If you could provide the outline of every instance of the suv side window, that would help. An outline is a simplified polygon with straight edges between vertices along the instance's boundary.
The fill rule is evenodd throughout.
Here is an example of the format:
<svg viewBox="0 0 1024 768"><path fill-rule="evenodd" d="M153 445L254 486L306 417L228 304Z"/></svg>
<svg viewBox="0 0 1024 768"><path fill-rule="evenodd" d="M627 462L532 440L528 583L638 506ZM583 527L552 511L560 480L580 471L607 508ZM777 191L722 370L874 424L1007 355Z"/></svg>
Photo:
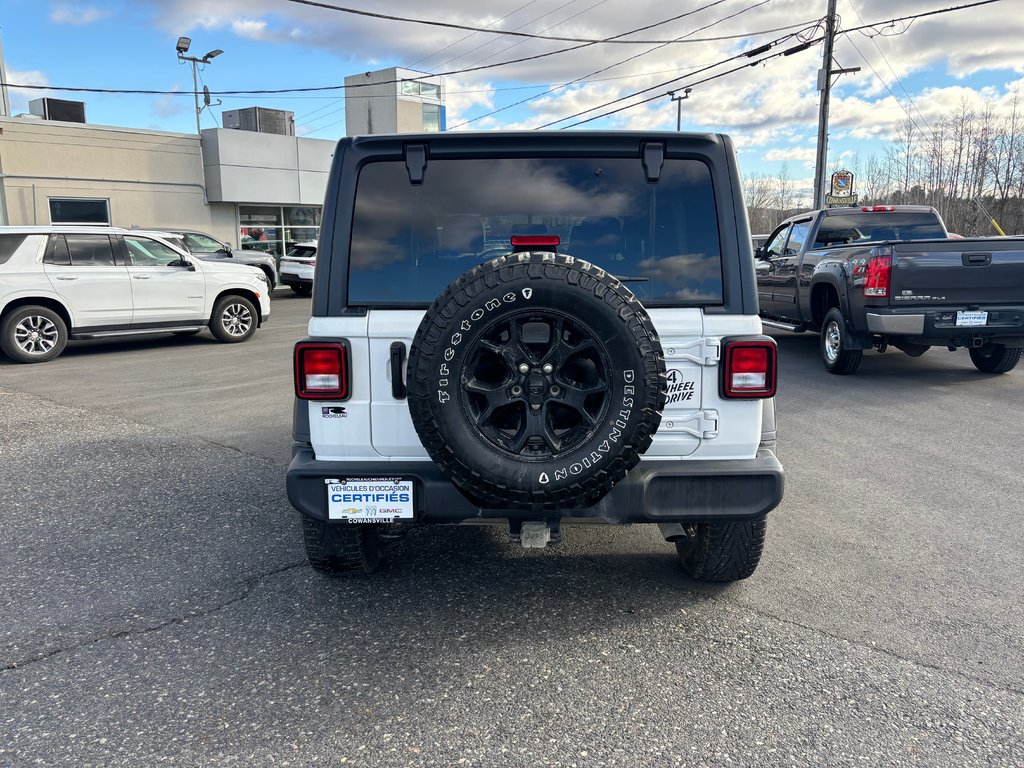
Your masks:
<svg viewBox="0 0 1024 768"><path fill-rule="evenodd" d="M783 255L786 241L791 226L787 225L780 228L770 239L768 243L765 247L765 253L770 258L777 257Z"/></svg>
<svg viewBox="0 0 1024 768"><path fill-rule="evenodd" d="M124 241L127 247L131 266L156 267L166 267L181 261L181 255L168 246L149 238L125 236Z"/></svg>
<svg viewBox="0 0 1024 768"><path fill-rule="evenodd" d="M67 234L63 238L66 242L66 247L70 255L70 262L72 266L116 266L110 239L107 235L73 234Z"/></svg>
<svg viewBox="0 0 1024 768"><path fill-rule="evenodd" d="M0 265L6 263L27 237L26 235L0 235Z"/></svg>
<svg viewBox="0 0 1024 768"><path fill-rule="evenodd" d="M194 253L214 253L225 250L223 244L205 235L197 233L184 233L184 238L189 250Z"/></svg>

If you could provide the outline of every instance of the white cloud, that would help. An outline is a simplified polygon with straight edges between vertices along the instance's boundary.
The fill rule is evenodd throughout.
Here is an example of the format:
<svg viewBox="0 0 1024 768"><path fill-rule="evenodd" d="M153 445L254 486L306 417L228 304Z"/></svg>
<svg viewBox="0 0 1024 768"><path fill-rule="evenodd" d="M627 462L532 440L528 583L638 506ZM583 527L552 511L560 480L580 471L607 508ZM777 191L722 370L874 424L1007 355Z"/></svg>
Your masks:
<svg viewBox="0 0 1024 768"><path fill-rule="evenodd" d="M28 101L48 95L48 91L33 89L12 87L8 89L12 115L28 111ZM39 70L19 70L6 68L7 82L23 85L33 85L42 86L50 84L47 75Z"/></svg>
<svg viewBox="0 0 1024 768"><path fill-rule="evenodd" d="M182 96L163 95L155 99L153 103L153 112L160 118L166 119L180 114L188 109L191 103L186 97ZM176 84L169 89L179 93L182 89L180 85Z"/></svg>
<svg viewBox="0 0 1024 768"><path fill-rule="evenodd" d="M260 19L243 18L231 20L231 31L238 36L258 40L262 40L267 38L267 21Z"/></svg>
<svg viewBox="0 0 1024 768"><path fill-rule="evenodd" d="M78 3L63 2L52 6L49 15L50 21L57 24L80 26L88 25L110 15L110 10L102 10L90 5Z"/></svg>

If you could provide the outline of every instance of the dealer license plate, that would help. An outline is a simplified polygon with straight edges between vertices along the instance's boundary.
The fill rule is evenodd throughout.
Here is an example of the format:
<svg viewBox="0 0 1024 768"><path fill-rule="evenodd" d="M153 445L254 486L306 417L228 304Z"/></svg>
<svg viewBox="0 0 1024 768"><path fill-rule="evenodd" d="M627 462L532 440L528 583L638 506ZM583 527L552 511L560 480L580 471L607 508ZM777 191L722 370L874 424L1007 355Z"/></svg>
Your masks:
<svg viewBox="0 0 1024 768"><path fill-rule="evenodd" d="M956 316L956 326L983 326L987 324L988 315L988 311L957 311Z"/></svg>
<svg viewBox="0 0 1024 768"><path fill-rule="evenodd" d="M397 478L358 478L358 479L326 480L329 519L354 523L386 523L414 519L414 481Z"/></svg>

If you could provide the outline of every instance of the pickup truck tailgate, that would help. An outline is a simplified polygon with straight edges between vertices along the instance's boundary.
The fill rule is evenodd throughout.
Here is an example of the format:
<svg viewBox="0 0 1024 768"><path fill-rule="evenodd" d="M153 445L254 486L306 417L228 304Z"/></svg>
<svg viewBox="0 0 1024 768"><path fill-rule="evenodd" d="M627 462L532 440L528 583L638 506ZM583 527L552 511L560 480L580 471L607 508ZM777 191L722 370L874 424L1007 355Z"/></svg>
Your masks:
<svg viewBox="0 0 1024 768"><path fill-rule="evenodd" d="M895 243L890 295L894 306L905 306L918 304L939 305L977 305L1020 304L1024 298L1024 238L1002 238L998 239L953 239Z"/></svg>

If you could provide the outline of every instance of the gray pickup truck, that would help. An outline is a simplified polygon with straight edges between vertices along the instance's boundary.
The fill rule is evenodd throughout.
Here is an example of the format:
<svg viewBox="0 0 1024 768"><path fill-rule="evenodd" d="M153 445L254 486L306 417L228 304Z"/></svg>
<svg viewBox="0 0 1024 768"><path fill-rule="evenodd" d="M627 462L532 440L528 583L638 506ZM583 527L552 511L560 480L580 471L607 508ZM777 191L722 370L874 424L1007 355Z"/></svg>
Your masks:
<svg viewBox="0 0 1024 768"><path fill-rule="evenodd" d="M837 374L852 374L860 364L863 351L874 347L881 352L892 346L916 358L933 346L969 349L972 362L981 372L1006 373L1019 363L1024 345L1024 238L951 238L936 210L922 206L875 206L824 209L800 214L783 222L757 252L756 272L761 316L767 325L794 331L812 330L821 332L820 354L827 371Z"/></svg>

